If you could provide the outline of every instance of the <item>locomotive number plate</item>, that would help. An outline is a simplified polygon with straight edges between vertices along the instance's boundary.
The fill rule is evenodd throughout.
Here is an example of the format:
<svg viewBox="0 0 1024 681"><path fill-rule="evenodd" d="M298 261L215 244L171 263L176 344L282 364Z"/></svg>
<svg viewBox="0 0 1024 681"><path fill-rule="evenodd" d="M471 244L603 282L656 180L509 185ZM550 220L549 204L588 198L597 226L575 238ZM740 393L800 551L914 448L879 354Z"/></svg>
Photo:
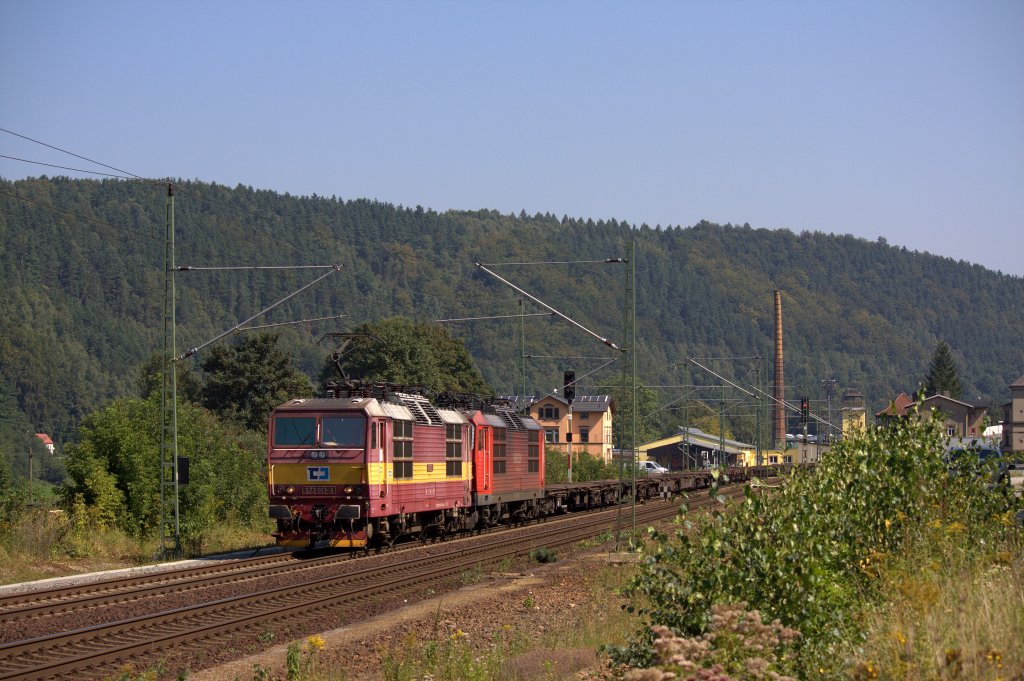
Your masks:
<svg viewBox="0 0 1024 681"><path fill-rule="evenodd" d="M304 495L334 495L336 491L334 486L301 486L301 493Z"/></svg>

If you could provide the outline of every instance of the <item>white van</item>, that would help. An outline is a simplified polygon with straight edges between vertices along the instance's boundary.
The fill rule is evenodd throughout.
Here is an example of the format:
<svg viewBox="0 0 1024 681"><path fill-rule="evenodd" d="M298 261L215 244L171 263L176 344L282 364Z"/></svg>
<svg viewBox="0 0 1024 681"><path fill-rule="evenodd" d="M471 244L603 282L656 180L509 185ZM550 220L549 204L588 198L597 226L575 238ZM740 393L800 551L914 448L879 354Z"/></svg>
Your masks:
<svg viewBox="0 0 1024 681"><path fill-rule="evenodd" d="M637 468L639 472L650 475L655 474L664 474L670 471L666 468L653 461L637 461Z"/></svg>

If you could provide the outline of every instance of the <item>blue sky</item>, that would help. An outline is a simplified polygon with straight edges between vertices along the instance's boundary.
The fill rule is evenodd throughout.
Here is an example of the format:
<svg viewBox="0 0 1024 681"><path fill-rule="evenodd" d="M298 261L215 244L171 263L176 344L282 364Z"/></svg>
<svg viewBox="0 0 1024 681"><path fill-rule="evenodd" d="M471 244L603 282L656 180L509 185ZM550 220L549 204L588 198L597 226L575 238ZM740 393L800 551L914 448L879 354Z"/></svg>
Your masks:
<svg viewBox="0 0 1024 681"><path fill-rule="evenodd" d="M440 210L486 208L685 227L704 220L862 236L969 261L1024 277L1024 3L1017 0L848 2L829 1L404 3L278 2L69 2L0 0L0 126L143 176L193 178L297 193L361 197ZM104 170L1 132L0 154L36 161ZM10 179L63 172L0 157L0 176Z"/></svg>

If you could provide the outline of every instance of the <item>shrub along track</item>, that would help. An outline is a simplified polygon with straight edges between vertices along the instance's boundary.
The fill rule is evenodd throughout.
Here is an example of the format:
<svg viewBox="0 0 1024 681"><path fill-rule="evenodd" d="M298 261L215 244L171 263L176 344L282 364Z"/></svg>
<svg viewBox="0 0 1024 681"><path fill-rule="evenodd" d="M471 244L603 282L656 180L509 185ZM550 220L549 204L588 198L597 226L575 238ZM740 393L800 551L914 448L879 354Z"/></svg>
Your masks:
<svg viewBox="0 0 1024 681"><path fill-rule="evenodd" d="M212 568L194 568L76 587L78 594L45 593L44 600L4 599L0 620L9 631L17 626L20 638L0 646L0 679L104 678L124 667L196 668L196 659L212 662L228 653L240 654L239 639L250 645L262 636L272 640L277 633L316 632L336 625L339 617L350 619L385 610L393 604L457 584L460 575L524 554L533 548L573 546L620 524L627 528L632 521L631 506L620 509L568 515L525 527L437 543L355 561L336 555L304 561L287 555L241 561ZM676 502L655 501L636 505L636 523L651 523L674 516L679 509ZM704 493L690 501L690 510L711 506L714 501ZM728 497L741 496L743 485L721 488Z"/></svg>

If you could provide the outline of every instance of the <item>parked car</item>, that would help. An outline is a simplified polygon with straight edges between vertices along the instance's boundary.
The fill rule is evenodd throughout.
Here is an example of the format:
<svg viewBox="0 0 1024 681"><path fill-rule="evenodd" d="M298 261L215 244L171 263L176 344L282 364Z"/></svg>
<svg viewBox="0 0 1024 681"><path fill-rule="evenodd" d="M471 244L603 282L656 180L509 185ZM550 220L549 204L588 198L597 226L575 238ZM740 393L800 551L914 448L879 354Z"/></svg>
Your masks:
<svg viewBox="0 0 1024 681"><path fill-rule="evenodd" d="M637 461L637 467L639 472L647 475L658 474L664 474L670 471L656 462L647 460L649 461Z"/></svg>
<svg viewBox="0 0 1024 681"><path fill-rule="evenodd" d="M951 475L958 475L965 471L971 471L976 475L986 472L992 477L993 482L1002 483L1010 483L1008 460L997 446L975 438L968 439L950 438L943 458Z"/></svg>

